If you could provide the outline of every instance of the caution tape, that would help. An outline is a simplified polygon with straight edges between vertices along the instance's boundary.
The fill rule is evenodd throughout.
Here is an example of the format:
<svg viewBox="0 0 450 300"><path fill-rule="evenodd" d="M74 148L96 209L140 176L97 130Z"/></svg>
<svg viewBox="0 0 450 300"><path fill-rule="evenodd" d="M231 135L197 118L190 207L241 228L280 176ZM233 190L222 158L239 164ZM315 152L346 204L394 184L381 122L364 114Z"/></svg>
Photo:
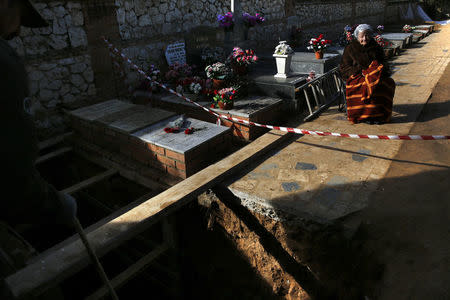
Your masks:
<svg viewBox="0 0 450 300"><path fill-rule="evenodd" d="M328 136L348 138L363 139L395 140L445 140L450 139L450 136L442 135L371 135L355 134L337 133L318 131L295 128L277 126L262 124L246 120L244 120L227 115L219 114L216 112L195 102L170 88L165 85L154 80L149 76L139 67L135 64L104 37L101 37L108 46L111 52L119 56L141 75L150 81L171 93L198 107L220 119L223 119L247 125L254 126L286 132L309 135L322 136Z"/></svg>

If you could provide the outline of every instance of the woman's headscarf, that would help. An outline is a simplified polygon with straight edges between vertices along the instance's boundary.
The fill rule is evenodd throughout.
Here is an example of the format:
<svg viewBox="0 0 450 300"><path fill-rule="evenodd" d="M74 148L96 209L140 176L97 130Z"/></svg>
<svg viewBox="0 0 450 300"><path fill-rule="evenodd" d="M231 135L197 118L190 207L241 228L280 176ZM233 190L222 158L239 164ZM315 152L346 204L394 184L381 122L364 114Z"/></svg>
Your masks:
<svg viewBox="0 0 450 300"><path fill-rule="evenodd" d="M373 33L373 30L371 26L367 24L359 24L354 31L354 37L357 38L360 32L369 31L371 33Z"/></svg>

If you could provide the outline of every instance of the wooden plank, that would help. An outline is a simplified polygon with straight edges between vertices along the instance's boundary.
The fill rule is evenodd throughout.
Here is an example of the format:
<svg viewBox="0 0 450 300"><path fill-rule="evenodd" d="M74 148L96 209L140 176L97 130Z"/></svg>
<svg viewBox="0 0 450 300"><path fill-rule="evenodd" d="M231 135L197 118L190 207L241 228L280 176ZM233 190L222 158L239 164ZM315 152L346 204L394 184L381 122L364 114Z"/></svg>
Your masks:
<svg viewBox="0 0 450 300"><path fill-rule="evenodd" d="M70 151L72 151L72 147L64 147L49 153L41 156L36 159L35 164L38 164L46 161L61 155Z"/></svg>
<svg viewBox="0 0 450 300"><path fill-rule="evenodd" d="M169 249L169 246L165 244L162 244L152 251L140 259L134 264L129 267L124 271L111 280L111 284L114 289L119 288L128 282L134 276L143 269L149 264L163 253ZM101 299L105 297L109 293L108 289L104 286L103 286L95 292L89 296L84 299L87 300L92 300Z"/></svg>
<svg viewBox="0 0 450 300"><path fill-rule="evenodd" d="M109 169L109 170L80 182L75 185L74 185L63 190L62 191L63 193L72 194L78 191L96 183L110 177L115 174L119 171L114 169Z"/></svg>
<svg viewBox="0 0 450 300"><path fill-rule="evenodd" d="M293 134L273 130L222 160L204 169L169 189L148 200L95 230L88 233L88 239L99 257L118 246L126 240L138 234L162 218L174 212L193 199L208 189L239 171L257 158L267 153L282 142L293 136ZM81 241L77 239L71 243L50 253L39 261L22 269L8 277L3 281L14 297L20 297L37 294L46 288L56 285L61 281L85 267L90 262L87 253Z"/></svg>
<svg viewBox="0 0 450 300"><path fill-rule="evenodd" d="M41 142L38 145L39 151L43 150L50 147L58 144L65 140L65 139L73 134L73 132L68 132L63 134L62 134L49 139Z"/></svg>

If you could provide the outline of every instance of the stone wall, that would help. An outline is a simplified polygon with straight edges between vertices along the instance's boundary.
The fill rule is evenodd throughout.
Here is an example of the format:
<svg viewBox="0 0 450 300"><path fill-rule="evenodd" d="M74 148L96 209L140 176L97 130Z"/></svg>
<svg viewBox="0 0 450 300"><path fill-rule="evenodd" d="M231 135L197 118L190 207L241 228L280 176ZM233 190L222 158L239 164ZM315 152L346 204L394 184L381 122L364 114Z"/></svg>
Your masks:
<svg viewBox="0 0 450 300"><path fill-rule="evenodd" d="M91 65L91 58L87 51L88 43L85 27L85 20L81 3L70 2L35 2L35 6L50 25L44 28L33 29L22 27L20 36L11 40L10 45L24 58L30 81L30 96L33 104L32 111L35 115L36 122L41 138L45 138L56 133L64 131L65 127L62 116L58 109L62 105L69 104L96 94L93 72Z"/></svg>

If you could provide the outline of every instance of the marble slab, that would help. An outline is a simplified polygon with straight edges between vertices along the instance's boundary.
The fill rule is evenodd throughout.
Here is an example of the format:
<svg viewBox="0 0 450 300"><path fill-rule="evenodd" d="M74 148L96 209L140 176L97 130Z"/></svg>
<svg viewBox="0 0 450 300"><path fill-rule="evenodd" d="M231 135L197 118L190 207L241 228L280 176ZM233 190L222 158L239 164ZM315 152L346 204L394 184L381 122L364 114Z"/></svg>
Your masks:
<svg viewBox="0 0 450 300"><path fill-rule="evenodd" d="M90 121L96 120L101 118L121 111L136 106L133 104L129 103L116 99L112 99L114 100L110 100L92 105L80 108L70 112L70 114L74 116L85 120Z"/></svg>
<svg viewBox="0 0 450 300"><path fill-rule="evenodd" d="M171 122L172 122L180 117L180 115L176 115L133 133L132 135L144 141L144 142L152 144L183 154L194 149L207 142L211 139L219 135L224 134L232 129L214 124L190 118L186 118L183 128L179 133L165 133L164 128L169 127ZM195 129L193 133L188 135L184 133L184 129L191 127Z"/></svg>
<svg viewBox="0 0 450 300"><path fill-rule="evenodd" d="M156 108L141 106L141 110L109 123L109 127L113 129L118 130L125 133L131 133L141 129L147 126L151 125L175 115L176 113Z"/></svg>
<svg viewBox="0 0 450 300"><path fill-rule="evenodd" d="M341 59L341 55L337 53L324 53L323 59L315 59L315 53L311 52L295 52L292 58L291 66L291 70L296 73L301 73L306 74L313 70L317 74L324 74L339 65Z"/></svg>

